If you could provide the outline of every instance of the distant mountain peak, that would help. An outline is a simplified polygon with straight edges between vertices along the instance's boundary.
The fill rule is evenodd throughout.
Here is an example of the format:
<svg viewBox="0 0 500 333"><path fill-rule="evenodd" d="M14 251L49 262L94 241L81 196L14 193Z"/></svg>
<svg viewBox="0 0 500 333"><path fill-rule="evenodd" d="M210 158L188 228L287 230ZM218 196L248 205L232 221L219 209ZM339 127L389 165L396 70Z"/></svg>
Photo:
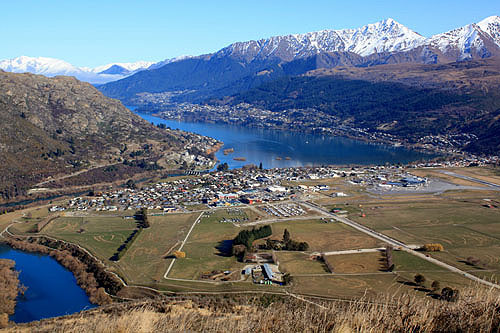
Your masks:
<svg viewBox="0 0 500 333"><path fill-rule="evenodd" d="M45 75L63 75L67 73L78 72L79 69L68 63L62 60L45 57L31 57L22 55L16 58L0 61L0 68L6 71L13 72L34 72Z"/></svg>
<svg viewBox="0 0 500 333"><path fill-rule="evenodd" d="M420 45L425 39L424 37L392 19L388 18L378 22L366 25L357 29L329 30L323 30L301 34L294 34L283 36L275 36L265 39L234 43L219 51L219 55L230 55L250 61L254 59L277 58L287 61L308 57L323 52L351 52L363 56L383 52L394 52L406 50Z"/></svg>
<svg viewBox="0 0 500 333"><path fill-rule="evenodd" d="M131 63L114 63L94 68L81 67L77 67L63 60L47 57L32 57L23 55L12 59L0 60L0 69L8 72L21 73L30 72L28 73L39 74L49 77L60 75L73 76L80 80L92 83L104 83L124 78L136 72L147 68L155 63L142 61Z"/></svg>
<svg viewBox="0 0 500 333"><path fill-rule="evenodd" d="M488 17L477 23L477 25L482 26L482 25L495 24L500 24L500 16L497 16L496 15Z"/></svg>
<svg viewBox="0 0 500 333"><path fill-rule="evenodd" d="M487 34L492 38L496 45L500 47L500 17L498 16L491 16L489 17L484 19L476 24L481 30Z"/></svg>

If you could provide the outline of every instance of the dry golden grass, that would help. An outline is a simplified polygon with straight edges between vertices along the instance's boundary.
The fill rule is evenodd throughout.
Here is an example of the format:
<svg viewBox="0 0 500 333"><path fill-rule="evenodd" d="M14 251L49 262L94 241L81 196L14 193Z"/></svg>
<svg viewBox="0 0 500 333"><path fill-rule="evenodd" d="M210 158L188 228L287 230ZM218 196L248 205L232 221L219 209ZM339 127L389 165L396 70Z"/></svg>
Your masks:
<svg viewBox="0 0 500 333"><path fill-rule="evenodd" d="M439 178L454 184L466 186L481 187L486 188L486 186L478 183L462 179L454 176L441 173L439 169L425 169L421 170L412 170L412 174L420 177L435 178Z"/></svg>
<svg viewBox="0 0 500 333"><path fill-rule="evenodd" d="M362 300L350 302L323 302L316 300L306 301L293 298L283 298L266 295L237 300L219 297L178 300L163 300L129 304L115 305L64 318L58 318L12 327L5 331L14 332L112 332L126 333L147 332L184 332L188 331L217 332L418 332L497 332L500 327L500 297L498 292L486 289L471 288L463 291L459 300L454 304L429 298L424 299L406 295L393 298L380 299L377 303L367 302Z"/></svg>
<svg viewBox="0 0 500 333"><path fill-rule="evenodd" d="M457 168L450 170L459 174L472 177L497 184L500 184L500 168L488 167L476 167L472 168Z"/></svg>
<svg viewBox="0 0 500 333"><path fill-rule="evenodd" d="M326 274L328 273L327 269L323 263L319 261L315 260L310 260L308 255L303 253L297 252L280 252L275 252L277 258L278 258L280 270L284 272L287 272L293 275L296 274Z"/></svg>
<svg viewBox="0 0 500 333"><path fill-rule="evenodd" d="M358 249L380 247L383 243L346 225L337 222L331 223L326 223L320 220L310 219L312 220L302 220L277 222L272 224L273 236L271 238L280 239L286 229L290 232L291 238L298 241L304 241L308 243L310 251L317 251L321 252L330 251Z"/></svg>
<svg viewBox="0 0 500 333"><path fill-rule="evenodd" d="M381 262L382 254L379 252L375 252L373 253L350 254L342 255L334 255L326 256L325 260L326 259L334 269L334 273L367 273L378 272L383 269L383 265Z"/></svg>

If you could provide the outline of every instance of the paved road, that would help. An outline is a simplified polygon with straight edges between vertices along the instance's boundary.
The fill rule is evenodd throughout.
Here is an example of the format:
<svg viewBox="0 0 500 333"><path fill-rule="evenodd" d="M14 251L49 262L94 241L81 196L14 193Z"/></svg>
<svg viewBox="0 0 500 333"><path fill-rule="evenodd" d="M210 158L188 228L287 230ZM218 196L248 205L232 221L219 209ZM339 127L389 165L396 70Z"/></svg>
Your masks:
<svg viewBox="0 0 500 333"><path fill-rule="evenodd" d="M407 247L407 245L401 242L390 237L380 233L360 224L343 217L336 215L313 203L305 201L301 201L301 203L316 211L328 216L336 220L352 227L373 237L381 240L387 243L396 247Z"/></svg>
<svg viewBox="0 0 500 333"><path fill-rule="evenodd" d="M181 251L191 233L195 226L199 221L201 217L202 217L204 213L202 212L194 222L192 225L185 238L182 242L178 250L179 251ZM164 278L167 279L167 277L176 260L175 257L171 262L164 275Z"/></svg>
<svg viewBox="0 0 500 333"><path fill-rule="evenodd" d="M348 254L367 253L380 252L385 250L385 248L374 248L370 249L365 249L349 250L335 251L323 252L322 255L341 255Z"/></svg>
<svg viewBox="0 0 500 333"><path fill-rule="evenodd" d="M459 174L458 174L454 172L443 170L439 171L444 174L470 181L489 186L490 187L492 187L498 190L500 190L500 185L486 181L476 178Z"/></svg>
<svg viewBox="0 0 500 333"><path fill-rule="evenodd" d="M275 218L268 219L251 222L237 224L240 226L243 227L253 226L261 224L270 224L278 222L282 222L294 220L310 220L319 219L325 216L322 214L320 215L314 215L298 216L294 216Z"/></svg>
<svg viewBox="0 0 500 333"><path fill-rule="evenodd" d="M381 240L402 250L449 270L459 274L471 280L500 290L500 285L484 280L467 272L461 270L451 265L445 263L420 252L415 251L409 246L388 236L387 236L346 218L338 216L313 203L301 201L301 203L319 212L322 212L332 217L336 220L352 227L373 237Z"/></svg>

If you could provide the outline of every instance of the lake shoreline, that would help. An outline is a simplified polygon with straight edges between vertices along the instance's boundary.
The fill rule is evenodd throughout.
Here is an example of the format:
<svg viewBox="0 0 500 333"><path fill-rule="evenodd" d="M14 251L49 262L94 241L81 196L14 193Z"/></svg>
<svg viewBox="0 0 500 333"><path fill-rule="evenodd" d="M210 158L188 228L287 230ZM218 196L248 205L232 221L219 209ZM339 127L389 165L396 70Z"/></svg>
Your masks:
<svg viewBox="0 0 500 333"><path fill-rule="evenodd" d="M340 166L363 166L393 164L408 164L420 161L427 161L441 156L399 146L390 145L381 142L365 141L340 136L292 131L286 131L224 124L216 124L200 122L185 122L177 120L170 120L157 117L148 113L141 113L133 111L147 121L154 124L211 137L224 143L221 149L215 154L220 163L228 163L229 168L239 168L247 164L262 165L266 169L309 166L313 167L325 165ZM229 148L235 149L233 154L222 153ZM245 158L246 160L234 161L233 156Z"/></svg>
<svg viewBox="0 0 500 333"><path fill-rule="evenodd" d="M153 113L137 112L148 115L171 121L188 122L203 124L224 124L230 126L239 126L247 128L272 130L279 131L290 131L298 133L336 137L340 137L354 140L371 144L377 144L395 147L403 147L407 149L428 154L438 154L447 157L454 157L455 155L447 151L440 149L436 146L428 147L424 147L418 144L410 143L396 137L392 138L369 137L360 134L354 135L355 131L347 131L335 128L337 132L333 133L327 132L319 132L306 129L274 127L264 126L254 123L242 124L237 122L233 123L223 122L220 123L208 121L201 121L195 118L175 118L165 117L162 113L154 112Z"/></svg>

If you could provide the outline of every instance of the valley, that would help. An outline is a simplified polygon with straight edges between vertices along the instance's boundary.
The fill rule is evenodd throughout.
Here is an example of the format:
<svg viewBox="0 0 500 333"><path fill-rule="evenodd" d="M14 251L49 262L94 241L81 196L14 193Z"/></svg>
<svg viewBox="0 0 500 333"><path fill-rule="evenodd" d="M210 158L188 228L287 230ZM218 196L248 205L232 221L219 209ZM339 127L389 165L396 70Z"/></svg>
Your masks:
<svg viewBox="0 0 500 333"><path fill-rule="evenodd" d="M391 18L380 19L381 6L370 2L338 5L327 1L305 6L297 3L242 4L124 3L112 2L83 7L74 2L44 5L56 15L35 6L26 12L15 1L4 5L6 13L23 13L15 20L6 14L6 47L0 60L0 272L0 330L19 332L95 331L100 332L234 331L293 332L497 332L500 327L500 87L500 19L497 7L475 4L474 11L459 3L421 5L406 3L404 16L399 4L384 12L423 30L421 34ZM15 56L27 52L46 56Z"/></svg>
<svg viewBox="0 0 500 333"><path fill-rule="evenodd" d="M2 226L3 236L23 238L43 235L79 245L89 251L126 282L126 287L119 292L118 297L141 297L149 293L148 287L165 294L255 292L299 295L329 299L350 299L362 296L374 299L389 291L421 297L432 295L429 288L432 281L454 288L464 288L474 281L488 286L500 276L495 234L500 198L497 188L478 183L462 185L462 178L442 174L440 168L408 169L394 167L362 168L319 168L229 171L168 179L162 183L152 183L140 190L108 192L89 197L60 201L47 208L36 208L23 211L23 218L13 223L6 219ZM292 275L292 282L284 286L255 284L250 276L243 274L246 268L263 262L252 263L251 252L262 256L270 251L265 249L265 241L257 240L243 263L229 252L226 246L241 230L256 228L268 224L272 229L271 239L279 239L286 229L293 239L308 244L306 251L271 251L279 271ZM118 261L112 260L112 254L136 227L134 213L147 202L149 226L141 231ZM401 192L393 185L394 190L376 191L382 185L418 175L426 182ZM498 183L498 169L484 168L454 168L456 173L482 176L487 174ZM209 191L216 183L223 183L236 199ZM394 267L389 270L386 266L387 244L392 245L394 253ZM443 192L427 191L435 181L448 184L450 190ZM435 243L443 244L444 250L436 252L416 249ZM423 274L429 286L413 286L413 276ZM33 226L49 216L55 217L39 232L34 231ZM228 278L213 280L209 276L224 273ZM58 207L57 212L49 212L50 207ZM270 190L282 186L276 193Z"/></svg>

